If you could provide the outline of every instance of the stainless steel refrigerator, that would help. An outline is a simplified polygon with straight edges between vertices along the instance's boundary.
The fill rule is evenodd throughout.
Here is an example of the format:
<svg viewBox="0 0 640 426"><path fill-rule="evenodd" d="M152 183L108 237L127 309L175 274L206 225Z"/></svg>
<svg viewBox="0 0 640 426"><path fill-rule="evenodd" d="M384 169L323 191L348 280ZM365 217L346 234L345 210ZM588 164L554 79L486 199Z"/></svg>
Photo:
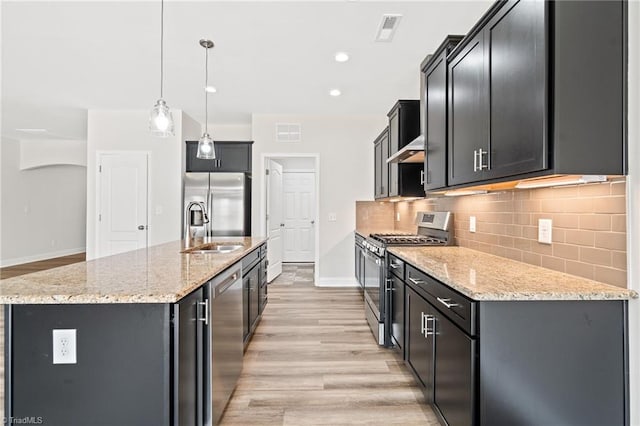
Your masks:
<svg viewBox="0 0 640 426"><path fill-rule="evenodd" d="M195 232L195 237L214 236L251 236L251 175L247 173L202 173L191 172L184 175L182 226L182 236L186 236L186 228L189 224L187 208L191 202L200 202L204 204L209 221L199 226L191 226L192 236Z"/></svg>

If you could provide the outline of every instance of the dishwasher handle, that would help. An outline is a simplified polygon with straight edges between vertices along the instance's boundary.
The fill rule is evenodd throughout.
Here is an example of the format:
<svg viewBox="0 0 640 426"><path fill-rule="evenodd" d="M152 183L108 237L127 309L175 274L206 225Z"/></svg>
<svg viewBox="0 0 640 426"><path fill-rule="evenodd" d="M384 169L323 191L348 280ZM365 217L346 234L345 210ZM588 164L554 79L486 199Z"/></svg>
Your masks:
<svg viewBox="0 0 640 426"><path fill-rule="evenodd" d="M220 283L215 287L215 295L218 296L222 294L237 281L239 275L237 271Z"/></svg>

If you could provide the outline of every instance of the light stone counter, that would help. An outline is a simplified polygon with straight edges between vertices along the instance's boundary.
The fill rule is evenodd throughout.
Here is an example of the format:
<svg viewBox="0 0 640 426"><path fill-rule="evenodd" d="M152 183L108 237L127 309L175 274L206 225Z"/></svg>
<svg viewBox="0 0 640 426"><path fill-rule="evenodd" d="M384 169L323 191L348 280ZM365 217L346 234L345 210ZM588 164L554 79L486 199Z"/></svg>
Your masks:
<svg viewBox="0 0 640 426"><path fill-rule="evenodd" d="M237 262L264 242L265 238L245 237L197 239L191 246L214 242L229 244L242 244L244 248L228 253L186 254L181 252L185 247L182 241L171 242L134 251L11 278L0 281L0 304L93 304L116 303L172 303L176 302L228 267Z"/></svg>
<svg viewBox="0 0 640 426"><path fill-rule="evenodd" d="M639 296L633 291L524 263L462 247L389 247L388 251L468 297L480 301L557 300L628 300Z"/></svg>

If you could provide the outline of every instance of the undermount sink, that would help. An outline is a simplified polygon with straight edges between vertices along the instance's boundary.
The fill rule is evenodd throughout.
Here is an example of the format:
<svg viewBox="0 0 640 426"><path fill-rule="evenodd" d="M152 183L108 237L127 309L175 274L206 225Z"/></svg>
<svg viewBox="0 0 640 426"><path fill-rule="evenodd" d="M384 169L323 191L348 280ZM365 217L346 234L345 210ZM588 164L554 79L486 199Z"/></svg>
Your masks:
<svg viewBox="0 0 640 426"><path fill-rule="evenodd" d="M232 252L240 249L245 246L238 244L211 243L210 243L183 250L182 253L193 254L197 254L218 253L223 254Z"/></svg>

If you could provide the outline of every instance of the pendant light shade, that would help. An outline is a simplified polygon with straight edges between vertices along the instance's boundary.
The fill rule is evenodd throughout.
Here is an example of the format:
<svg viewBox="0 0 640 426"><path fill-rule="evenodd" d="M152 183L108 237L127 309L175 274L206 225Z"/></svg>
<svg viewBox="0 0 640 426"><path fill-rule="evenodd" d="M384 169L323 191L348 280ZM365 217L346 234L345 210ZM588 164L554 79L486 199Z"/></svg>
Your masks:
<svg viewBox="0 0 640 426"><path fill-rule="evenodd" d="M155 136L164 137L174 136L174 124L172 114L164 99L159 99L154 106L150 114L149 123L149 128Z"/></svg>
<svg viewBox="0 0 640 426"><path fill-rule="evenodd" d="M160 137L168 137L174 135L174 124L172 115L170 110L163 98L163 52L164 48L163 37L164 15L164 0L161 0L161 14L160 37L160 98L159 98L151 111L149 121L149 128L153 135Z"/></svg>
<svg viewBox="0 0 640 426"><path fill-rule="evenodd" d="M210 40L202 39L198 42L205 50L205 83L204 87L205 99L205 130L199 141L196 156L198 159L212 160L216 158L214 144L213 140L208 132L208 92L206 89L208 86L208 50L214 47L214 43Z"/></svg>
<svg viewBox="0 0 640 426"><path fill-rule="evenodd" d="M204 133L199 140L198 145L197 154L197 158L210 160L211 159L215 159L215 152L213 140L208 133Z"/></svg>

